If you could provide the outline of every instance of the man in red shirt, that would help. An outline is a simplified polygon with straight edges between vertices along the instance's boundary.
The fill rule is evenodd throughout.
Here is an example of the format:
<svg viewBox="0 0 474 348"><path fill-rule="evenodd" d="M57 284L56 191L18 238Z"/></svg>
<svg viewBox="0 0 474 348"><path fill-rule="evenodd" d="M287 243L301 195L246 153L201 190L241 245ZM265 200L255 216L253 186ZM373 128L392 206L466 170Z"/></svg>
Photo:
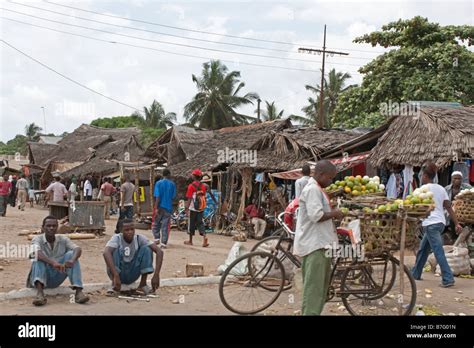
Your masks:
<svg viewBox="0 0 474 348"><path fill-rule="evenodd" d="M193 245L192 241L196 228L198 229L200 235L203 236L203 247L208 247L209 245L208 240L205 234L205 227L203 223L203 213L205 206L199 204L203 196L205 203L206 193L206 185L201 183L202 173L199 169L195 169L192 173L192 183L188 186L186 196L187 200L186 205L186 214L189 214L188 227L189 241L185 241L184 244L189 245Z"/></svg>
<svg viewBox="0 0 474 348"><path fill-rule="evenodd" d="M112 200L111 195L116 191L115 187L111 184L111 178L105 178L103 183L101 187L101 197L103 202L104 200L105 204L105 219L109 219L110 217L110 209Z"/></svg>
<svg viewBox="0 0 474 348"><path fill-rule="evenodd" d="M250 204L245 208L244 213L247 219L253 224L255 237L257 240L262 238L266 228L266 221L264 220L265 216L265 212L262 207L258 208L256 200L251 204Z"/></svg>
<svg viewBox="0 0 474 348"><path fill-rule="evenodd" d="M6 215L7 205L9 198L10 193L12 188L12 184L8 180L8 176L5 175L3 178L3 181L0 181L0 216L4 216Z"/></svg>

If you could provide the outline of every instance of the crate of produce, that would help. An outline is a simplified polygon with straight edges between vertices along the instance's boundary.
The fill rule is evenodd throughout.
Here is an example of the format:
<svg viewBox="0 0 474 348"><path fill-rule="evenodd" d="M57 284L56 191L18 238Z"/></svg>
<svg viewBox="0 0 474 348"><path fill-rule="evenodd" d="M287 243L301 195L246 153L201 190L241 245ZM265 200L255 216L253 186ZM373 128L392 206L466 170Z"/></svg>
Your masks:
<svg viewBox="0 0 474 348"><path fill-rule="evenodd" d="M378 254L386 251L399 250L400 248L402 225L403 219L398 213L376 212L366 212L359 216L361 223L361 238L364 244L365 252L369 254ZM414 248L417 243L416 230L417 224L411 222L407 224L405 243L405 247L410 249Z"/></svg>
<svg viewBox="0 0 474 348"><path fill-rule="evenodd" d="M474 200L468 199L462 199L456 198L453 203L453 208L458 218L459 222L465 223L474 224Z"/></svg>

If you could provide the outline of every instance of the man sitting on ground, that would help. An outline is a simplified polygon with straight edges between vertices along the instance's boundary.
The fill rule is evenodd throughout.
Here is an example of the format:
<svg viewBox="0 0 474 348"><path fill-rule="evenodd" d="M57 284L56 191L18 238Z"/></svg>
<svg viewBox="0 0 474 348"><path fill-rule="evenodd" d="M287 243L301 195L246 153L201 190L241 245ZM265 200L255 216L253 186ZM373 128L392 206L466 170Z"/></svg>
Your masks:
<svg viewBox="0 0 474 348"><path fill-rule="evenodd" d="M37 236L32 240L32 244L34 251L32 255L34 259L28 279L27 286L37 288L37 295L33 302L34 305L39 306L46 304L47 300L43 291L44 288L56 288L60 286L66 278L69 278L72 288L76 290L75 298L75 302L82 304L89 301L89 297L82 292L83 286L82 282L80 265L78 260L82 252L81 248L75 244L67 237L63 235L56 235L58 228L58 220L52 216L48 216L43 220L42 227L43 234Z"/></svg>
<svg viewBox="0 0 474 348"><path fill-rule="evenodd" d="M114 291L120 292L122 283L128 285L133 283L141 276L140 282L137 290L145 294L153 292L159 287L160 281L160 273L163 257L163 251L154 243L148 240L145 236L135 233L134 221L128 218L123 220L122 228L122 232L113 236L107 243L103 254L107 268L107 272L109 277L112 281ZM146 283L147 276L154 272L151 282L152 287L151 292ZM153 268L153 257L152 252L156 253L156 258L155 271Z"/></svg>

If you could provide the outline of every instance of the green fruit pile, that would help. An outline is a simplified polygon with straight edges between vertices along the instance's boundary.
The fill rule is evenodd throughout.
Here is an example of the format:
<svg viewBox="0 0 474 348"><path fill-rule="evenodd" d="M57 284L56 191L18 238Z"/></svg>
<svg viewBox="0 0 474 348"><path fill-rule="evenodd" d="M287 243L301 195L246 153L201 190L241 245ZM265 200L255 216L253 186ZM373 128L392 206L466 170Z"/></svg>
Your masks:
<svg viewBox="0 0 474 348"><path fill-rule="evenodd" d="M380 179L377 175L371 178L367 176L363 177L359 175L357 176L346 176L343 180L339 180L335 182L326 188L326 191L331 192L341 188L345 191L343 192L356 196L369 194L371 193L384 192L385 186L382 184L380 184Z"/></svg>

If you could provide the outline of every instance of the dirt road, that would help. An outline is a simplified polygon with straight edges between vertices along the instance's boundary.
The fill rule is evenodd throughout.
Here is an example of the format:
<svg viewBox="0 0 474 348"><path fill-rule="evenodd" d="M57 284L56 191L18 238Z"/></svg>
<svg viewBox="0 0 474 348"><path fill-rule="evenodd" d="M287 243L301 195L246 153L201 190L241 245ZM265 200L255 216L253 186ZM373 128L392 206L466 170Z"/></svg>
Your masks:
<svg viewBox="0 0 474 348"><path fill-rule="evenodd" d="M8 315L44 315L67 314L78 315L83 314L94 315L109 314L132 315L142 314L169 315L227 315L232 314L220 302L217 285L202 285L198 286L164 287L158 290L159 298L151 299L149 303L136 301L129 303L123 300L107 297L103 291L91 293L91 301L85 305L70 303L68 296L51 296L46 307L36 308L31 305L31 298L20 299L0 302L0 313ZM233 243L231 238L213 234L209 235L210 247L205 249L200 246L201 240L198 236L196 246L189 247L182 244L188 235L173 229L171 235L169 248L165 250L162 278L185 277L185 263L199 262L204 264L205 275L217 275L216 268L224 262ZM474 315L474 293L473 280L457 278L455 287L447 289L438 288L440 278L430 273L423 273L424 280L417 282L417 303L429 308L429 313ZM25 236L19 236L18 232L39 230L42 219L48 214L46 209L27 207L25 213L9 207L6 218L0 218L0 245L30 244ZM95 239L76 241L83 249L81 264L84 283L100 283L108 281L102 256L102 252L107 241L113 234L116 218L107 221L106 235ZM0 265L4 268L0 273L0 293L24 287L30 264L28 259L0 259ZM263 313L269 315L294 315L301 307L301 294L293 289L282 294L276 303ZM348 315L338 301L326 305L323 315ZM151 231L136 230L151 239ZM255 241L251 240L243 243L249 250ZM414 256L408 256L406 263L410 266L414 261Z"/></svg>

